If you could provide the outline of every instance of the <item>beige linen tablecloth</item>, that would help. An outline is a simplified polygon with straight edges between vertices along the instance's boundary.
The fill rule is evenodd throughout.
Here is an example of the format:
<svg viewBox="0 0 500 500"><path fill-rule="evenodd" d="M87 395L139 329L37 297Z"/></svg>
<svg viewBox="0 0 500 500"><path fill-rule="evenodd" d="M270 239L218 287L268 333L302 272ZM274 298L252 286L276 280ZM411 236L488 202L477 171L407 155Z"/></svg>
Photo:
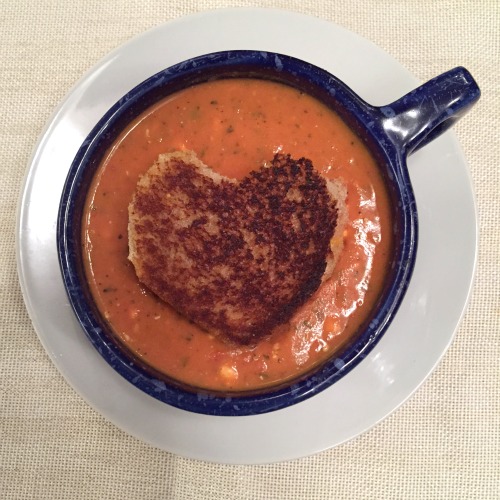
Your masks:
<svg viewBox="0 0 500 500"><path fill-rule="evenodd" d="M116 0L105 2L94 0L0 0L0 334L0 499L111 499L144 498L190 499L500 499L500 253L499 170L500 156L500 9L498 0L431 0L409 1L381 0L278 0L265 2L202 0ZM330 20L367 38L393 56L422 81L459 64L468 68L478 81L483 93L478 106L456 126L456 132L470 166L480 217L480 246L476 282L468 311L449 351L430 378L400 409L370 431L341 446L304 459L263 466L225 466L181 458L145 444L118 429L87 405L64 380L42 347L28 317L18 283L15 252L15 225L16 207L25 171L36 140L56 106L83 74L112 49L147 29L180 16L205 9L230 6L253 6L285 8Z"/></svg>

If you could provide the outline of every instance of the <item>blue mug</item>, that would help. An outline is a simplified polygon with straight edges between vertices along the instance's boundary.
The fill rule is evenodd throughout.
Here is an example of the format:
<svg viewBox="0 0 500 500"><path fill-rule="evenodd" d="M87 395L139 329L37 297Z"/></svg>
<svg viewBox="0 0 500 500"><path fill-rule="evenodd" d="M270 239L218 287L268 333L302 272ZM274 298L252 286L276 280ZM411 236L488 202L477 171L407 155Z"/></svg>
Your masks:
<svg viewBox="0 0 500 500"><path fill-rule="evenodd" d="M72 307L85 333L102 356L116 371L141 390L163 402L188 411L206 414L230 416L253 415L281 409L309 398L338 381L364 359L384 334L401 304L413 272L418 242L418 225L417 208L406 164L407 157L449 128L474 105L480 96L480 90L470 73L462 67L455 68L427 82L391 104L379 107L368 104L334 76L322 69L301 60L284 55L259 51L225 51L205 55L182 62L155 74L122 97L100 120L82 144L72 164L62 193L57 226L58 255L64 283ZM85 278L82 254L81 223L85 198L92 179L105 153L124 128L136 117L163 98L182 89L215 78L236 77L265 78L297 88L321 101L337 113L365 144L379 165L390 194L394 215L395 246L391 267L388 271L384 289L371 316L354 340L317 369L284 387L270 388L265 392L228 394L194 390L155 371L120 345L94 303Z"/></svg>

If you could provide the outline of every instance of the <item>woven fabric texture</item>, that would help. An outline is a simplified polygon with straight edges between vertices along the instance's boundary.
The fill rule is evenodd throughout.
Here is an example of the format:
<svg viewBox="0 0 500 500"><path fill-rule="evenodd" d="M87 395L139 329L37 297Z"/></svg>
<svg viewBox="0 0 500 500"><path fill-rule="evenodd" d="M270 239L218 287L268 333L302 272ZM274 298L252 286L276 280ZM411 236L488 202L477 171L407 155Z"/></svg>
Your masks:
<svg viewBox="0 0 500 500"><path fill-rule="evenodd" d="M0 299L0 497L4 499L229 499L233 500L268 499L432 499L475 500L500 499L500 216L499 204L500 178L500 73L500 3L496 0L421 0L417 2L386 0L258 0L254 1L190 0L117 0L102 2L95 0L39 0L0 0ZM42 347L28 317L18 282L15 245L16 208L27 166L35 144L53 110L82 75L111 50L144 31L172 19L198 11L229 6L253 6L285 8L329 20L363 36L384 49L422 81L459 64L471 70L482 90L482 98L471 114L456 125L456 132L470 167L480 222L480 246L476 280L469 307L451 348L429 379L400 409L366 433L344 445L304 459L262 466L225 466L182 458L151 447L124 433L97 413L66 383Z"/></svg>

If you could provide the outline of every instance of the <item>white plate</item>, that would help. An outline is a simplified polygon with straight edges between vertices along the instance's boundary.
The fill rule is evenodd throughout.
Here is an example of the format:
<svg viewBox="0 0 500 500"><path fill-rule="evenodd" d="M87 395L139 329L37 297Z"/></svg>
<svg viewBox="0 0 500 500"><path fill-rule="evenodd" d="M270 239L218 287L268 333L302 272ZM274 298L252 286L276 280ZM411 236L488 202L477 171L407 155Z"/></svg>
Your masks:
<svg viewBox="0 0 500 500"><path fill-rule="evenodd" d="M264 415L243 417L214 417L188 413L168 406L139 391L114 372L91 345L75 319L64 290L56 253L56 220L60 194L71 162L84 138L107 109L127 91L159 70L196 55L226 49L255 49L280 52L306 60L335 74L363 98L375 105L388 104L419 84L399 63L368 41L331 23L287 11L243 8L204 12L167 23L134 39L109 55L82 78L52 117L35 150L27 176L18 214L18 269L26 305L42 344L69 384L99 412L123 430L157 447L188 457L224 463L256 464L298 458L336 446L362 433L384 418L408 398L431 372L449 345L464 311L470 290L476 261L477 239L476 211L467 166L454 135L449 132L410 158L409 163L420 215L420 239L415 272L406 297L391 327L370 355L341 381L318 395L293 407Z"/></svg>

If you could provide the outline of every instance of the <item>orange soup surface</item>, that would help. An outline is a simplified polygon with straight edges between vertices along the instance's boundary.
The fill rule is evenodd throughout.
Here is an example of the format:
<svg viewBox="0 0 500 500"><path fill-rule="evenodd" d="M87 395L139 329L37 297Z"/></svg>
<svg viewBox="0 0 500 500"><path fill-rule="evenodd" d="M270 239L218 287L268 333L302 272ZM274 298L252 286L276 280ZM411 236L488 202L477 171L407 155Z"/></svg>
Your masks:
<svg viewBox="0 0 500 500"><path fill-rule="evenodd" d="M87 279L98 307L122 343L144 362L170 377L195 387L226 392L256 390L295 379L324 362L353 337L371 310L381 291L392 245L391 215L386 188L375 162L363 144L338 116L321 103L300 91L278 83L255 79L226 79L200 84L169 96L145 112L124 131L106 155L93 181L86 203L83 230ZM252 346L236 346L203 331L164 303L139 283L132 265L128 260L128 208L139 178L162 153L186 149L193 150L205 164L221 174L239 179L269 161L279 152L290 154L294 158L308 157L319 172L328 178L340 178L347 187L348 220L344 233L344 248L333 275L294 316L289 324Z"/></svg>

